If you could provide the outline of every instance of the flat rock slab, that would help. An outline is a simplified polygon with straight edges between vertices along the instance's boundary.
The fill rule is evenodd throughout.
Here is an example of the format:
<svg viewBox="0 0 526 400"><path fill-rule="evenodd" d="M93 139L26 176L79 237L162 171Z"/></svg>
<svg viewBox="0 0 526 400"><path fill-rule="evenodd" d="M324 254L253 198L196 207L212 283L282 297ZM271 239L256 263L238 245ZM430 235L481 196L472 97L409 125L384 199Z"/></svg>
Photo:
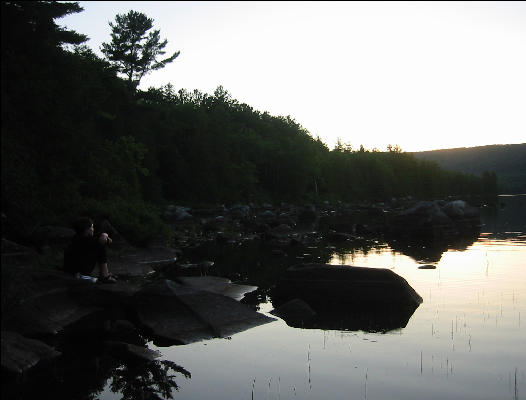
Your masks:
<svg viewBox="0 0 526 400"><path fill-rule="evenodd" d="M91 289L94 285L86 281L82 281L62 272L44 268L2 265L2 319L3 329L13 331L28 336L54 335L64 327L98 310L95 305L79 301L79 297L87 290ZM86 297L93 298L89 293Z"/></svg>
<svg viewBox="0 0 526 400"><path fill-rule="evenodd" d="M274 319L254 311L244 304L238 302L228 297L209 292L192 289L183 286L175 288L178 298L191 309L201 319L207 322L212 328L217 337L227 337L237 333L259 325L273 321Z"/></svg>
<svg viewBox="0 0 526 400"><path fill-rule="evenodd" d="M229 279L220 277L210 276L192 276L190 277L178 277L176 280L185 286L188 286L198 290L202 290L226 296L238 301L242 299L245 294L252 292L257 289L257 286L244 285L232 283Z"/></svg>
<svg viewBox="0 0 526 400"><path fill-rule="evenodd" d="M185 344L215 337L227 337L233 334L275 320L249 308L249 307L230 298L213 292L200 290L168 280L153 283L137 294L138 314L140 322L151 330L154 335L176 342Z"/></svg>
<svg viewBox="0 0 526 400"><path fill-rule="evenodd" d="M99 308L91 306L84 305L73 299L69 293L65 292L59 292L38 297L37 299L25 302L16 308L10 311L10 315L3 322L5 328L12 330L24 335L36 337L44 335L54 335L61 331L65 327L99 310Z"/></svg>
<svg viewBox="0 0 526 400"><path fill-rule="evenodd" d="M141 277L154 272L158 267L176 263L177 251L173 249L165 248L156 248L151 250L145 249L130 249L130 251L116 256L110 257L109 262L109 268L111 272L119 276Z"/></svg>
<svg viewBox="0 0 526 400"><path fill-rule="evenodd" d="M124 358L128 358L140 360L145 361L152 361L161 356L161 353L158 351L128 343L117 341L110 341L108 340L103 343L105 349L111 354L121 359Z"/></svg>
<svg viewBox="0 0 526 400"><path fill-rule="evenodd" d="M200 319L189 309L176 298L168 298L164 296L157 296L153 295L145 298L141 295L136 307L137 318L142 328L145 328L153 338L153 343L159 346L177 344L187 344L213 338L214 334L210 326Z"/></svg>
<svg viewBox="0 0 526 400"><path fill-rule="evenodd" d="M36 365L40 360L58 357L61 353L49 346L37 340L27 338L17 333L9 331L1 331L1 363L2 369L15 373L21 373Z"/></svg>

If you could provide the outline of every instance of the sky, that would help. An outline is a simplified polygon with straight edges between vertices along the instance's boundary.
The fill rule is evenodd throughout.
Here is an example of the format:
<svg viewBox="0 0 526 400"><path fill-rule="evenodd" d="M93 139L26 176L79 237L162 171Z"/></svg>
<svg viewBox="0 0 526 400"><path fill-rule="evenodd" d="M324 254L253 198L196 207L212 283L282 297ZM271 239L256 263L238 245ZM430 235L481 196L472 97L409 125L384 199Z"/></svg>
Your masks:
<svg viewBox="0 0 526 400"><path fill-rule="evenodd" d="M353 147L385 150L388 144L398 145L405 151L414 151L526 142L526 2L249 2L121 1L91 2L79 1L84 11L55 20L58 24L86 35L91 39L86 44L99 55L102 42L111 42L109 22L131 10L142 12L154 20L154 26L168 42L167 55L180 50L180 56L165 67L144 77L139 87L144 90L171 83L175 89L199 90L210 95L220 84L238 101L275 116L289 116L332 149L338 140Z"/></svg>

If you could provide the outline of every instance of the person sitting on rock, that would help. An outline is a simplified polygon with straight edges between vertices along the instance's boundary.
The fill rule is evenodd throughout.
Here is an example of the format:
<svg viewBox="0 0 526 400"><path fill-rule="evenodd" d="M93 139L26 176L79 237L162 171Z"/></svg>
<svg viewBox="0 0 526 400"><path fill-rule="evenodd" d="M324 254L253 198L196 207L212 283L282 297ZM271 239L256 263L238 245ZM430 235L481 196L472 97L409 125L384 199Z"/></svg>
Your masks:
<svg viewBox="0 0 526 400"><path fill-rule="evenodd" d="M88 279L93 271L96 265L98 265L99 273L99 277L97 281L101 283L115 283L117 278L108 271L107 251L107 247L112 241L106 232L95 234L93 222L90 218L84 217L78 219L73 226L76 233L64 254L64 271L73 274L79 278Z"/></svg>

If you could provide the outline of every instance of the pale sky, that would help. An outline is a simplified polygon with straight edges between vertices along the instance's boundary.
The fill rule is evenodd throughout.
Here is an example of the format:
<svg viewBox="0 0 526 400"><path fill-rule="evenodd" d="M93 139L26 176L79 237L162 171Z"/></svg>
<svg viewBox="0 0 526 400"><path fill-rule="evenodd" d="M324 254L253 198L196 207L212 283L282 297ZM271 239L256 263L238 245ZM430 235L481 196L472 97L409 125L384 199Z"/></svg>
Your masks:
<svg viewBox="0 0 526 400"><path fill-rule="evenodd" d="M168 38L167 53L181 52L177 59L163 69L151 73L141 80L141 90L170 83L177 89L198 90L211 94L220 84L236 99L262 112L292 117L315 137L319 136L331 149L339 136L343 143L385 150L388 144L398 144L406 151L526 142L526 2L199 2L120 2L80 2L85 11L56 20L58 24L87 35L90 39L86 44L101 56L100 43L111 41L109 24L116 16L134 9L154 19L154 28L161 30L161 38Z"/></svg>

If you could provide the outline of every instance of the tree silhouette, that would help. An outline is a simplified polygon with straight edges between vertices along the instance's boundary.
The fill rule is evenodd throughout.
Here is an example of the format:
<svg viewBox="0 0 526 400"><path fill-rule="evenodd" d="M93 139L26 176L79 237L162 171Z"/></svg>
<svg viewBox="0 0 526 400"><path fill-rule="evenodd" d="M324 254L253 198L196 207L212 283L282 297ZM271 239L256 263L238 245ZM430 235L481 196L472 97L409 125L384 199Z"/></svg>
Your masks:
<svg viewBox="0 0 526 400"><path fill-rule="evenodd" d="M170 57L160 60L158 58L166 53L164 50L167 44L167 39L161 41L159 29L148 32L153 26L153 20L142 13L131 10L126 14L118 14L115 18L115 23L108 23L112 29L111 37L112 39L111 43L103 43L101 49L104 54L112 65L116 67L119 72L127 76L129 85L136 88L144 75L150 72L164 67L176 59L181 52L176 52Z"/></svg>

